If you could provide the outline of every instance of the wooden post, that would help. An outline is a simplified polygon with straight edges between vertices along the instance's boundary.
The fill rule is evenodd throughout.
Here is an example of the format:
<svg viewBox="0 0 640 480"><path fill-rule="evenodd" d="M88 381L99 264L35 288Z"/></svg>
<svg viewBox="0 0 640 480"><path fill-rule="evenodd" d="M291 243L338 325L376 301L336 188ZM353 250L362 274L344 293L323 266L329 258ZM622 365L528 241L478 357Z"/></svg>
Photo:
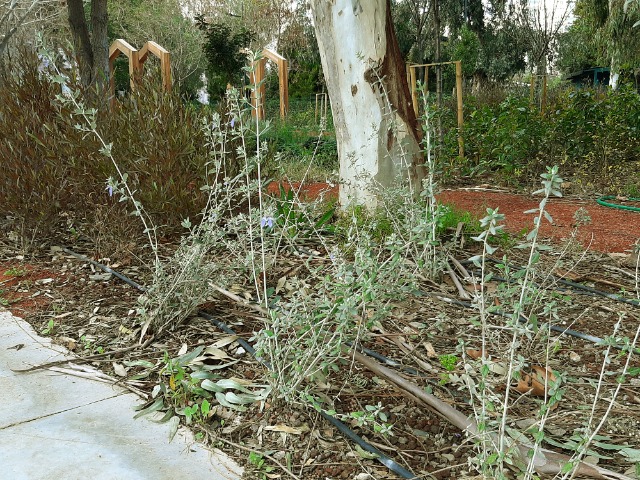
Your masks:
<svg viewBox="0 0 640 480"><path fill-rule="evenodd" d="M326 93L317 93L315 96L315 122L318 123L318 115L321 119L324 118L326 119L327 115L328 102Z"/></svg>
<svg viewBox="0 0 640 480"><path fill-rule="evenodd" d="M262 58L252 65L251 82L253 86L251 93L252 115L260 120L263 120L265 115L264 108L264 98L265 88L264 84L265 66L266 60Z"/></svg>
<svg viewBox="0 0 640 480"><path fill-rule="evenodd" d="M420 116L419 115L419 111L417 91L416 66L410 65L410 75L409 79L410 83L410 88L413 106L416 117Z"/></svg>
<svg viewBox="0 0 640 480"><path fill-rule="evenodd" d="M163 89L168 92L171 91L172 83L171 74L170 53L165 49L153 41L147 41L139 52L127 42L121 39L117 39L111 45L109 51L110 84L111 98L111 106L115 106L115 82L114 73L115 59L121 54L128 56L129 64L130 86L133 91L137 83L141 78L144 63L148 57L149 52L160 58Z"/></svg>
<svg viewBox="0 0 640 480"><path fill-rule="evenodd" d="M280 110L280 116L283 120L287 116L289 109L288 78L288 61L279 54L268 49L264 49L262 53L263 57L256 63L252 65L252 72L250 75L250 82L254 85L251 96L252 97L253 115L262 120L265 116L265 112L264 108L265 102L266 87L263 82L265 77L265 68L267 59L271 60L277 63L279 80Z"/></svg>
<svg viewBox="0 0 640 480"><path fill-rule="evenodd" d="M455 64L456 74L456 86L457 108L458 140L460 157L464 158L464 144L462 132L463 130L463 117L462 78L462 70L461 61L451 61L447 62L416 65L418 64L407 64L407 69L414 110L419 116L418 108L416 82L416 73L415 69L421 67L425 67L425 77L424 88L425 96L428 92L428 68L432 66Z"/></svg>
<svg viewBox="0 0 640 480"><path fill-rule="evenodd" d="M278 62L279 83L280 105L280 116L283 121L285 119L289 109L288 96L288 61L284 58Z"/></svg>
<svg viewBox="0 0 640 480"><path fill-rule="evenodd" d="M429 92L428 90L428 86L429 78L428 79L429 71L429 67L425 65L424 70L424 75L423 90L423 94L426 98L427 97Z"/></svg>
<svg viewBox="0 0 640 480"><path fill-rule="evenodd" d="M535 96L534 97L535 92L536 78L535 74L531 73L530 90L530 106L532 107L534 106L534 102Z"/></svg>
<svg viewBox="0 0 640 480"><path fill-rule="evenodd" d="M546 108L547 100L547 76L546 73L543 77L543 84L542 88L543 88L542 94L541 105L541 113L545 114L544 113Z"/></svg>
<svg viewBox="0 0 640 480"><path fill-rule="evenodd" d="M457 107L458 134L459 154L460 158L464 158L463 124L464 121L463 116L463 100L462 93L463 83L461 61L455 61L456 77L456 85Z"/></svg>

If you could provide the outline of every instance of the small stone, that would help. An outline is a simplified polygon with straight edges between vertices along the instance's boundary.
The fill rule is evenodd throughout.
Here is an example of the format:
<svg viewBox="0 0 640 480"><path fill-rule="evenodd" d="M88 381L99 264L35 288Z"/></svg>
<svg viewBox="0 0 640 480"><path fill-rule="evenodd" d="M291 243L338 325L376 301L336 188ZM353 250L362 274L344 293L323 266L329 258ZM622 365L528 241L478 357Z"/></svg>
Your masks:
<svg viewBox="0 0 640 480"><path fill-rule="evenodd" d="M575 352L573 351L572 350L569 354L569 358L571 362L576 363L580 362L581 358L581 356Z"/></svg>
<svg viewBox="0 0 640 480"><path fill-rule="evenodd" d="M113 274L109 273L96 273L98 274L89 275L89 279L93 281L107 281L111 280Z"/></svg>

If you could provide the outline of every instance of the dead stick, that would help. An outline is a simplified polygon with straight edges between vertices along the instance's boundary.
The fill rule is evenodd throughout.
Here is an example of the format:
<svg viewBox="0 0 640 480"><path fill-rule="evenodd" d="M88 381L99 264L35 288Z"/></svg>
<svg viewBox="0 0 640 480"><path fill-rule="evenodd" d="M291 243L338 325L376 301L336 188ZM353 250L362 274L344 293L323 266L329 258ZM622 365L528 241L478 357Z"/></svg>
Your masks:
<svg viewBox="0 0 640 480"><path fill-rule="evenodd" d="M471 420L467 416L436 397L425 392L417 385L401 377L397 373L356 351L352 351L353 358L373 372L389 380L399 388L407 391L413 396L435 409L456 427L474 436L478 434L478 427L475 421ZM534 468L538 473L555 475L562 472L562 467L571 461L571 457L545 449L540 448L535 451ZM583 475L600 480L633 480L629 477L600 467L590 465L579 461L576 466L578 475ZM528 463L531 450L530 446L518 444L518 453L522 462Z"/></svg>
<svg viewBox="0 0 640 480"><path fill-rule="evenodd" d="M264 308L254 303L250 303L246 300L241 297L210 282L209 285L211 287L215 290L234 301L240 304L248 307L263 314L268 315L268 311Z"/></svg>
<svg viewBox="0 0 640 480"><path fill-rule="evenodd" d="M447 261L446 266L447 272L458 290L460 296L464 299L471 299L471 297L465 289L459 280L457 276Z"/></svg>
<svg viewBox="0 0 640 480"><path fill-rule="evenodd" d="M156 337L151 337L142 344L138 344L120 349L87 356L83 357L69 358L61 360L49 362L44 364L36 365L26 369L12 369L12 371L19 373L24 373L41 369L49 368L50 367L64 364L73 361L90 361L99 359L108 356L112 356L148 346L154 339Z"/></svg>

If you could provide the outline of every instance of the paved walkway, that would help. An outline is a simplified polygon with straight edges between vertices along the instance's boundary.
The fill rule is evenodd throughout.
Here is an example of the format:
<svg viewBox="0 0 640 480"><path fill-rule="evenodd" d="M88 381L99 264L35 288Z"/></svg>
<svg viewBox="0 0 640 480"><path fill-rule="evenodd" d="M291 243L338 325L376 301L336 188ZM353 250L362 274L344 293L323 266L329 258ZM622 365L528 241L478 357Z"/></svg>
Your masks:
<svg viewBox="0 0 640 480"><path fill-rule="evenodd" d="M221 452L212 453L194 441L193 437L187 429L180 429L172 442L168 443L168 425L155 423L145 417L135 420L133 407L141 403L138 397L118 387L93 380L46 370L38 370L27 373L16 373L11 369L23 369L31 366L64 358L65 352L62 348L51 344L50 340L38 336L27 323L5 311L0 311L0 478L14 480L176 480L191 478L214 480L232 480L241 478L242 469Z"/></svg>

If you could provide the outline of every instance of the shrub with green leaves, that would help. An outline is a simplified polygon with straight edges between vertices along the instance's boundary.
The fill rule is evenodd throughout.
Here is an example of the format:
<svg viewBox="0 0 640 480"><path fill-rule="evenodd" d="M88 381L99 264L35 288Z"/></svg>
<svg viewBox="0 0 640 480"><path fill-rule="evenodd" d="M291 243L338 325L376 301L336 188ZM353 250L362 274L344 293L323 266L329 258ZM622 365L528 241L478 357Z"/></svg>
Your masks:
<svg viewBox="0 0 640 480"><path fill-rule="evenodd" d="M586 186L605 186L614 191L623 191L636 173L640 155L640 95L632 89L623 87L616 91L607 91L588 89L561 88L549 94L549 101L544 113L529 105L529 98L522 96L511 96L497 104L482 104L472 101L466 103L464 134L466 159L454 165L465 174L480 174L488 172L497 172L516 179L533 179L543 172L547 164L560 164L569 178ZM445 137L445 154L454 159L457 154L457 132L452 130Z"/></svg>

